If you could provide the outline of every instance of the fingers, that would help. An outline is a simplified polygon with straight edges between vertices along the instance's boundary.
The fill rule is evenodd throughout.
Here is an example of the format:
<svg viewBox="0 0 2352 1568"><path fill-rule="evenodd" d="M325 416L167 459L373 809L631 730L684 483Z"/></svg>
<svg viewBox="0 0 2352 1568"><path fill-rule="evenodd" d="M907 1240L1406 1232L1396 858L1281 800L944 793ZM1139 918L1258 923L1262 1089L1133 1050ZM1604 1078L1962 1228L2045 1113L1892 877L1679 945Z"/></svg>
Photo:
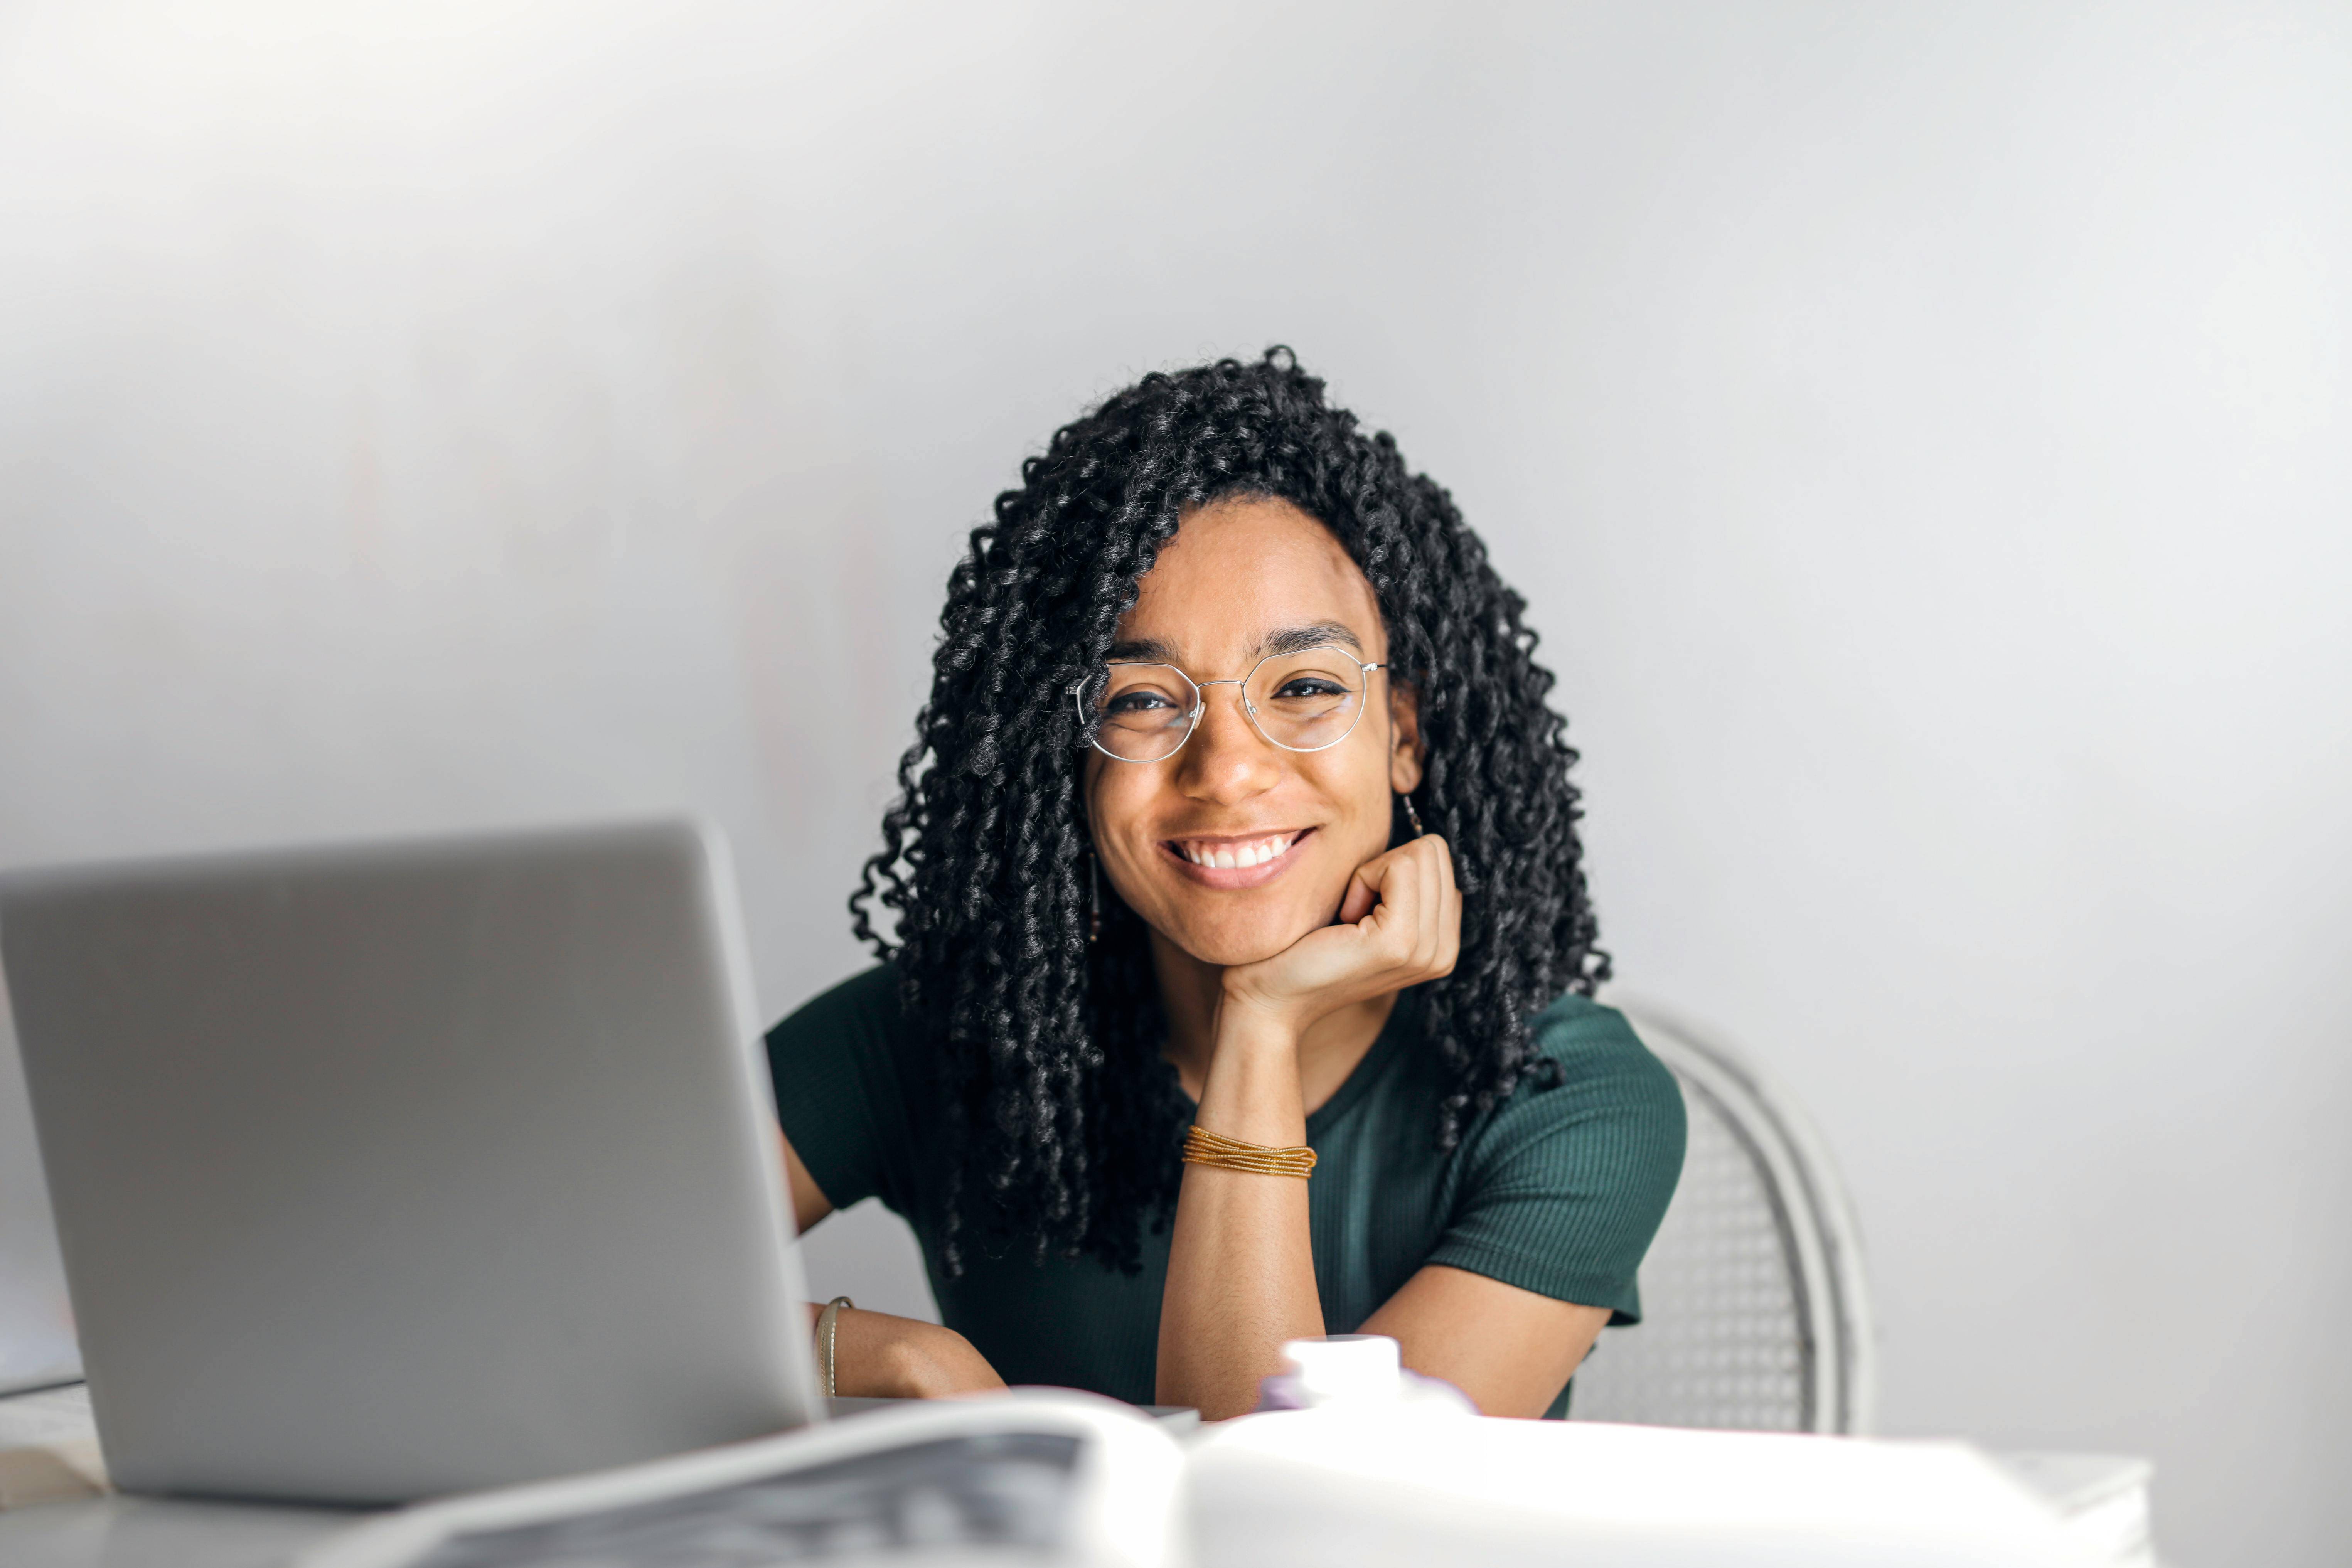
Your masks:
<svg viewBox="0 0 2352 1568"><path fill-rule="evenodd" d="M1461 899L1454 876L1449 846L1439 837L1425 835L1414 843L1417 879L1420 882L1415 935L1414 966L1419 979L1435 978L1451 972L1458 955Z"/></svg>
<svg viewBox="0 0 2352 1568"><path fill-rule="evenodd" d="M1383 932L1393 932L1412 926L1421 890L1421 839L1388 851L1360 867L1351 877L1348 898L1343 900L1343 919L1348 905L1356 902L1359 888L1377 899L1376 909L1368 902L1366 913Z"/></svg>
<svg viewBox="0 0 2352 1568"><path fill-rule="evenodd" d="M1450 847L1442 837L1428 835L1424 840L1433 846L1433 852L1442 885L1438 920L1440 949L1434 975L1451 974L1458 959L1463 901L1456 879Z"/></svg>
<svg viewBox="0 0 2352 1568"><path fill-rule="evenodd" d="M1355 872L1342 903L1340 920L1360 925L1404 984L1449 973L1459 957L1461 899L1454 874L1450 849L1443 838L1430 834L1377 858Z"/></svg>
<svg viewBox="0 0 2352 1568"><path fill-rule="evenodd" d="M1278 954L1225 971L1225 994L1303 1025L1350 1003L1450 974L1458 962L1463 903L1445 840L1426 835L1363 864L1351 875L1334 923L1308 933Z"/></svg>

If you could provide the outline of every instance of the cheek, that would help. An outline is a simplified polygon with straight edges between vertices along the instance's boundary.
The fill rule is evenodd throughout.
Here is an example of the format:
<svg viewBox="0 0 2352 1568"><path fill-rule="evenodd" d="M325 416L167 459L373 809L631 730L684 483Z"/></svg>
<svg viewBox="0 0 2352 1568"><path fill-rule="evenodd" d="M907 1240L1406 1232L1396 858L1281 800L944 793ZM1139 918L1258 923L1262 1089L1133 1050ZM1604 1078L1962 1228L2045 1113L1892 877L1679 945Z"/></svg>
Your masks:
<svg viewBox="0 0 2352 1568"><path fill-rule="evenodd" d="M1139 867L1138 860L1154 847L1149 830L1158 790L1151 770L1123 765L1097 757L1087 772L1083 784L1092 837L1107 872L1126 882Z"/></svg>
<svg viewBox="0 0 2352 1568"><path fill-rule="evenodd" d="M1374 747L1368 746L1351 755L1334 759L1328 766L1316 771L1318 792L1336 813L1330 829L1335 839L1345 842L1357 856L1358 865L1386 849L1392 811L1386 757Z"/></svg>

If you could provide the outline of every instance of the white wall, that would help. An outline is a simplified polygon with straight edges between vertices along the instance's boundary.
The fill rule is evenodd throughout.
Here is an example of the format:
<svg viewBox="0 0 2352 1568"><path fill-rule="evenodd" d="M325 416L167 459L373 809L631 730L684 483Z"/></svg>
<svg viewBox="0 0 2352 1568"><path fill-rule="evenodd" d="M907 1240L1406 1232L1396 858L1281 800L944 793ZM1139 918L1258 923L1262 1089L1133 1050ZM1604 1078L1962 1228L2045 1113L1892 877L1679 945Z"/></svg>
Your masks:
<svg viewBox="0 0 2352 1568"><path fill-rule="evenodd" d="M1887 1427L2156 1455L2161 1541L2177 1562L2321 1563L2352 1536L2352 1363L2340 1326L2352 1308L2352 16L2339 6L1105 7L768 10L300 5L139 10L60 5L0 13L0 862L701 805L736 837L767 1009L779 1013L856 963L841 908L920 689L940 589L961 534L1057 421L1143 368L1286 340L1450 486L1534 605L1589 763L1593 877L1622 977L1746 1040L1814 1108L1856 1189L1885 1310ZM874 1228L814 1251L838 1288L903 1293L904 1246Z"/></svg>

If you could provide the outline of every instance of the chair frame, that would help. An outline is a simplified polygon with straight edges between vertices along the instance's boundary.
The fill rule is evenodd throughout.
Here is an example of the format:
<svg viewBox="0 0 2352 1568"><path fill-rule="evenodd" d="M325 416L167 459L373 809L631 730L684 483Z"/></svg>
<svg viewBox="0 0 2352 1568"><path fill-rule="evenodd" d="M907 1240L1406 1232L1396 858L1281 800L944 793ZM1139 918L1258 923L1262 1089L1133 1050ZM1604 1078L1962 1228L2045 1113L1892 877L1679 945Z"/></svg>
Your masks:
<svg viewBox="0 0 2352 1568"><path fill-rule="evenodd" d="M1876 1331L1858 1225L1843 1182L1823 1142L1794 1100L1751 1059L1673 1010L1640 997L1612 994L1605 1000L1625 1015L1643 1041L1676 1076L1686 1096L1703 1099L1744 1145L1765 1175L1785 1254L1791 1259L1798 1317L1804 1341L1803 1430L1824 1434L1864 1436L1874 1430L1878 1381Z"/></svg>

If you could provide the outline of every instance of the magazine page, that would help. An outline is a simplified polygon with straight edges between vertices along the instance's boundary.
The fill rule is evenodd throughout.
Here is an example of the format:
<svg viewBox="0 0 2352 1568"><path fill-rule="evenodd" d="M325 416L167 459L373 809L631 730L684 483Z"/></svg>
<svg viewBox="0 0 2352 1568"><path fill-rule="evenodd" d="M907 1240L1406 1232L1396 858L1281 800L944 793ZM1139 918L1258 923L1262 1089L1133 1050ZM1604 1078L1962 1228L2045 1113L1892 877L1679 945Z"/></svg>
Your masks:
<svg viewBox="0 0 2352 1568"><path fill-rule="evenodd" d="M297 1568L748 1568L767 1563L890 1564L1046 1562L1105 1568L1177 1568L1185 1561L1179 1506L1182 1450L1151 1420L1109 1400L1064 1392L1019 1391L984 1400L910 1403L780 1436L591 1475L422 1504L370 1521L306 1553Z"/></svg>

